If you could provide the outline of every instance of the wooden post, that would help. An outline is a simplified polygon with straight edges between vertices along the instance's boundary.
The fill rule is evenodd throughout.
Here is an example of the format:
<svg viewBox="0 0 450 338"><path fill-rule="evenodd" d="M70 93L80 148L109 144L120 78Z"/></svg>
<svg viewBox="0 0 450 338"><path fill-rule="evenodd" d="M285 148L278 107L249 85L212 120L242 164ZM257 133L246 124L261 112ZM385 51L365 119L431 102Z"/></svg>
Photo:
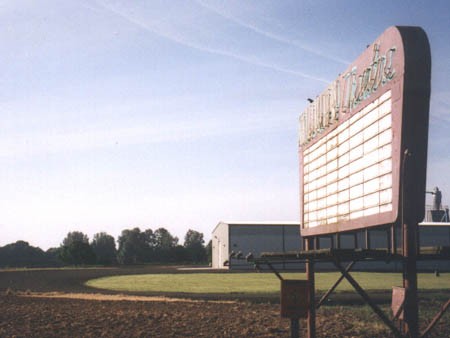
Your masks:
<svg viewBox="0 0 450 338"><path fill-rule="evenodd" d="M291 318L291 338L298 338L300 337L299 332L299 318Z"/></svg>

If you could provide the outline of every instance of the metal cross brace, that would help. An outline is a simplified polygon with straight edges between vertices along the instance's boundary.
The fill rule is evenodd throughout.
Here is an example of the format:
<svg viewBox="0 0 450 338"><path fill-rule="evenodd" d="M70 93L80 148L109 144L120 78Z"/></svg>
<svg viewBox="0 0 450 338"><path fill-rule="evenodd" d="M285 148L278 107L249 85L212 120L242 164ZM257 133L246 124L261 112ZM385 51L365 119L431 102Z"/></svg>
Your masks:
<svg viewBox="0 0 450 338"><path fill-rule="evenodd" d="M334 260L333 263L347 280L353 287L357 292L373 310L388 327L389 327L396 337L401 338L404 336L401 333L397 328L391 321L377 305L372 301L368 295L357 282L349 273L346 269L343 268L338 260Z"/></svg>

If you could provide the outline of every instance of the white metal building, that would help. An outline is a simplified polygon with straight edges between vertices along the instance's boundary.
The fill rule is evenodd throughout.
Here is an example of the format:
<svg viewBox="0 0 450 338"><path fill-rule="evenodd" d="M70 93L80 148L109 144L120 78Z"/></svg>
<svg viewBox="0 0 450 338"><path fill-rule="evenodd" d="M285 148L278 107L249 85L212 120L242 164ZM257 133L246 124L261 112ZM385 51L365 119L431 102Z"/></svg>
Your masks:
<svg viewBox="0 0 450 338"><path fill-rule="evenodd" d="M236 253L241 252L244 257L251 252L255 257L259 257L262 252L280 252L297 251L302 249L299 223L293 222L220 222L212 232L212 267L216 269L251 269L255 266L242 259L228 259L232 250ZM437 246L450 246L450 223L422 222L419 227L420 247ZM400 263L388 264L381 262L367 264L363 262L358 262L354 270L368 270L373 269L383 271L398 271L402 268ZM450 261L418 261L418 268L423 271L438 269L445 271L450 271ZM374 248L387 248L387 242L386 231L381 231L377 233L373 233L371 242ZM342 247L353 247L353 235L348 238L342 237ZM334 268L329 263L321 263L317 268L321 269ZM329 243L321 241L321 248L329 248ZM363 243L364 239L362 231L359 236L358 243ZM291 265L286 268L292 268L301 267ZM223 264L228 261L228 266Z"/></svg>
<svg viewBox="0 0 450 338"><path fill-rule="evenodd" d="M239 269L253 268L253 264L248 263L244 260L229 259L229 255L233 250L235 253L242 252L244 257L250 252L256 257L260 256L260 252L283 252L300 250L301 246L300 227L298 222L220 222L215 228L212 233L212 267L217 269L220 268L241 268ZM224 266L225 261L229 261L229 266Z"/></svg>

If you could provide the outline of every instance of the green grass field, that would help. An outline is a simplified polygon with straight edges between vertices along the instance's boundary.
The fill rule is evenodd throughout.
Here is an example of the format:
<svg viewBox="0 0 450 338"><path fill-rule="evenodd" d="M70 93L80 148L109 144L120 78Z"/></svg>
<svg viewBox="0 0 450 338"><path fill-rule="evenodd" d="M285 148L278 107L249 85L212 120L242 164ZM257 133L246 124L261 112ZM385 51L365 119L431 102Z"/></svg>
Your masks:
<svg viewBox="0 0 450 338"><path fill-rule="evenodd" d="M194 273L192 274L158 274L115 276L95 279L88 281L85 285L96 288L119 291L140 292L159 292L203 294L271 294L278 293L280 289L280 282L274 274L270 273ZM351 274L365 290L391 291L392 286L402 286L401 273L377 273L355 272ZM450 273L442 273L439 278L430 273L422 273L418 275L419 290L450 290ZM325 291L340 277L340 273L316 273L316 290ZM305 273L286 273L282 276L287 279L306 279ZM345 280L337 287L337 292L353 290L350 284Z"/></svg>

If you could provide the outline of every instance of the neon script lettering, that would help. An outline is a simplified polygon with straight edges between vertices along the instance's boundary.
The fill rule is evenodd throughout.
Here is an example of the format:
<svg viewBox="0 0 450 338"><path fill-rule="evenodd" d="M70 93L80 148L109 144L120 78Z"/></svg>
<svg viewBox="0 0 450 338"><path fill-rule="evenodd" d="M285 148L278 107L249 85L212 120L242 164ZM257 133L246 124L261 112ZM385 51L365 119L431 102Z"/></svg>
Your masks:
<svg viewBox="0 0 450 338"><path fill-rule="evenodd" d="M396 48L392 47L383 55L380 54L380 49L378 44L374 44L371 63L361 71L354 67L349 71L342 75L335 81L321 94L312 102L300 116L299 123L300 123L299 142L301 146L305 145L333 124L337 123L341 115L354 111L362 101L367 99L380 88L393 79L395 75L395 70L393 67L393 59L395 55Z"/></svg>

